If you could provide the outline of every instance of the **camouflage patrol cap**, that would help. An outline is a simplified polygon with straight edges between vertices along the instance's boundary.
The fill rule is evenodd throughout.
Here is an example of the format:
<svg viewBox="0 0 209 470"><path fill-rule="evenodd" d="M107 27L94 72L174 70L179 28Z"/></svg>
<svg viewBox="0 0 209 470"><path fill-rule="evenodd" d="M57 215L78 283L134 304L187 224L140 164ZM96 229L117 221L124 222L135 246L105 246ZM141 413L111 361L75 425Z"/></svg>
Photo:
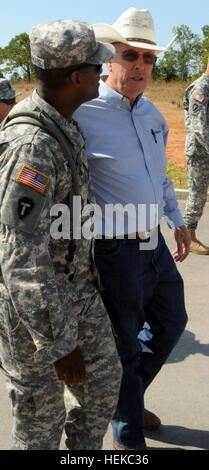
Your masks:
<svg viewBox="0 0 209 470"><path fill-rule="evenodd" d="M12 99L21 94L21 93L13 89L10 83L7 79L3 78L0 78L0 100L8 100Z"/></svg>
<svg viewBox="0 0 209 470"><path fill-rule="evenodd" d="M80 22L76 20L57 20L50 22L39 24L31 29L30 36L31 56L33 64L42 69L50 69L72 67L85 63L90 64L101 64L112 59L115 54L115 50L113 46L109 44L96 41L94 32L92 26L86 22Z"/></svg>

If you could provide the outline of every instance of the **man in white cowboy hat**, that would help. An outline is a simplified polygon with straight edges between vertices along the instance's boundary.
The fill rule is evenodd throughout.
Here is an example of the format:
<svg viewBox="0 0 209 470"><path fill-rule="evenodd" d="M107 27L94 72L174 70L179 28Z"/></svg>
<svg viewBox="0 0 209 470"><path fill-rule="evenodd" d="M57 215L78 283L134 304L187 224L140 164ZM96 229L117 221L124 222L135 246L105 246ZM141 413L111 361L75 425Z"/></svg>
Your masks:
<svg viewBox="0 0 209 470"><path fill-rule="evenodd" d="M74 115L86 138L86 147L98 208L97 226L98 234L95 249L96 263L101 277L101 290L104 302L112 323L119 354L123 365L123 374L118 405L112 420L114 448L119 449L142 449L146 446L142 427L157 428L161 419L144 409L144 392L164 363L178 340L186 325L187 315L185 310L183 281L176 267L175 261L183 261L189 253L190 239L177 203L172 183L166 176L166 161L165 148L168 132L168 127L164 118L151 102L142 95L144 91L159 53L167 49L156 44L153 20L148 11L130 8L121 15L113 26L98 23L94 27L97 39L114 44L117 53L113 60L107 63L109 74L106 82L101 81L99 97L81 106ZM160 220L163 215L167 217L169 224L174 230L177 247L172 257L160 232ZM116 221L108 209L111 205L116 211Z"/></svg>

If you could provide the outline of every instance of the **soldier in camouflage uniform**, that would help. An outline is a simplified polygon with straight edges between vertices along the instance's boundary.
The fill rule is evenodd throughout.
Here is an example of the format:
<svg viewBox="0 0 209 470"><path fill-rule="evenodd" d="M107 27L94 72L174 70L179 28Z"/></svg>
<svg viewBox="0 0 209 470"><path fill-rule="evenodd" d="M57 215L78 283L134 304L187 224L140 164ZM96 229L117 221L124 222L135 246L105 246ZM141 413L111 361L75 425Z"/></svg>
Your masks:
<svg viewBox="0 0 209 470"><path fill-rule="evenodd" d="M21 93L13 89L10 84L8 80L4 78L0 78L0 123L2 122L4 118L5 118L12 108L16 103L16 96L20 95Z"/></svg>
<svg viewBox="0 0 209 470"><path fill-rule="evenodd" d="M84 238L76 240L76 251L72 257L72 240L50 237L50 210L55 203L69 205L69 196L72 192L73 185L71 168L63 153L59 142L41 128L27 124L16 124L1 131L0 136L0 203L1 207L0 248L0 366L6 375L8 388L13 410L13 449L22 450L58 449L66 417L64 402L64 384L70 387L80 406L71 412L75 417L68 427L68 444L71 449L101 449L103 437L116 405L120 383L121 371L110 324L94 282L91 255L91 241ZM96 42L92 27L86 23L67 20L42 24L33 28L30 35L32 57L37 77L37 87L31 96L20 102L10 114L32 111L37 111L53 120L70 141L74 152L75 164L82 207L94 200L84 148L84 140L76 123L71 117L74 110L82 102L98 95L98 84L101 67L92 64L100 64L113 57L115 48Z"/></svg>
<svg viewBox="0 0 209 470"><path fill-rule="evenodd" d="M207 198L207 192L209 184L209 60L206 72L199 78L192 83L187 89L184 96L183 104L185 111L185 122L187 131L186 142L186 152L189 188L189 195L187 201L184 217L185 223L191 235L191 240L190 251L197 254L205 255L209 255L209 248L198 240L195 233L199 220L202 215Z"/></svg>

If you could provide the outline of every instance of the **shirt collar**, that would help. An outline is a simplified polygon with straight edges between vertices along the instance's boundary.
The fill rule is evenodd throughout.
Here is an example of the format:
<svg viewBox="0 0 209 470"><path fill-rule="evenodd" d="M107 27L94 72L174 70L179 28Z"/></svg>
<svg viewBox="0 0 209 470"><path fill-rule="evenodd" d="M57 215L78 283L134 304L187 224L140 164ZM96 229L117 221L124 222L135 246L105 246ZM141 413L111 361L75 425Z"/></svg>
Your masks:
<svg viewBox="0 0 209 470"><path fill-rule="evenodd" d="M110 87L101 79L100 82L99 92L99 96L100 98L118 108L122 108L127 110L132 111L132 109L128 98L115 91L115 90ZM142 92L137 98L133 108L138 107L140 99L142 96Z"/></svg>
<svg viewBox="0 0 209 470"><path fill-rule="evenodd" d="M128 98L123 96L104 83L103 80L100 80L99 97L105 101L109 101L107 102L118 108L122 108L131 111L131 107Z"/></svg>

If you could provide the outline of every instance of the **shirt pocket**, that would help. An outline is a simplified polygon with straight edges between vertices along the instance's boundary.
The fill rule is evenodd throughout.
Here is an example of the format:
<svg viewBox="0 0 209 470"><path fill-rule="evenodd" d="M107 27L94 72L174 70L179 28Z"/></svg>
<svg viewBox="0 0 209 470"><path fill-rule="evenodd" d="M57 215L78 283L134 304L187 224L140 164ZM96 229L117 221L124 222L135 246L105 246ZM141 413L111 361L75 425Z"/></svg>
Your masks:
<svg viewBox="0 0 209 470"><path fill-rule="evenodd" d="M164 174L166 170L167 163L163 133L161 128L157 128L153 127L153 128L149 130L147 137L149 144L149 149L150 157L152 164L155 168L157 170Z"/></svg>

